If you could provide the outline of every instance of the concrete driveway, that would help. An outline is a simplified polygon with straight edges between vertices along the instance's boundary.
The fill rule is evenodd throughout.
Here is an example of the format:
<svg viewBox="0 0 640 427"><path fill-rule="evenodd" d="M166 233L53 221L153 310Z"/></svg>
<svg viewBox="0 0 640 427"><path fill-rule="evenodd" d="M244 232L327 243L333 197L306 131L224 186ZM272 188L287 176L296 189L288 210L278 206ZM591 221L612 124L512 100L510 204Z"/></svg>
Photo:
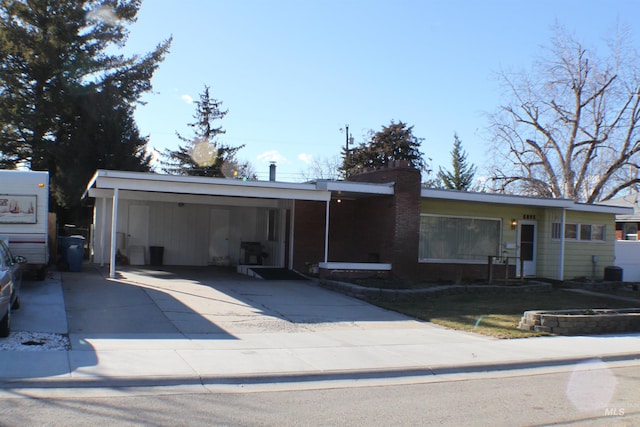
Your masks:
<svg viewBox="0 0 640 427"><path fill-rule="evenodd" d="M77 274L64 274L64 291L70 334L92 334L120 336L124 334L177 334L190 338L201 338L207 334L212 338L232 338L239 334L256 333L299 332L344 329L416 328L427 325L407 317L319 287L314 282L289 280L271 281L248 278L227 270L211 268L164 268L160 270L129 267L120 272L120 277L114 280L106 280L106 271L89 269Z"/></svg>

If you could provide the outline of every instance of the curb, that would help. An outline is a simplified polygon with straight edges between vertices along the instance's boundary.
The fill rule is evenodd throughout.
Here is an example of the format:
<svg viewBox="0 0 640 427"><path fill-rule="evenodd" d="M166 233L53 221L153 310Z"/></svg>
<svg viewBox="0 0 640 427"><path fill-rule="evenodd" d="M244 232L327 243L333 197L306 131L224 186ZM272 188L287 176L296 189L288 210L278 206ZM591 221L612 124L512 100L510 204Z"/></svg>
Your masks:
<svg viewBox="0 0 640 427"><path fill-rule="evenodd" d="M199 385L206 386L221 385L230 386L307 383L329 381L386 380L413 377L434 377L456 374L471 374L512 371L530 369L567 367L582 363L596 360L607 363L630 361L640 361L640 353L631 353L606 356L577 357L539 361L520 361L466 365L430 367L414 367L379 369L328 371L312 373L300 373L296 372L286 373L264 374L196 376L159 376L137 377L104 377L99 379L89 378L54 378L46 379L40 378L26 379L0 380L0 389L25 389L112 388L157 387L188 386Z"/></svg>

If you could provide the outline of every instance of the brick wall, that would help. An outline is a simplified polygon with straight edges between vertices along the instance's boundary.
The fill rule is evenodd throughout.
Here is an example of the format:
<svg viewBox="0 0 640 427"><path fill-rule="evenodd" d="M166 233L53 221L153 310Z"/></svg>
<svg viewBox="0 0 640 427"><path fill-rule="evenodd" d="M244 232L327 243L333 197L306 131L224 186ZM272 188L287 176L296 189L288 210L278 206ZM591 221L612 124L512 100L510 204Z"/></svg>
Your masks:
<svg viewBox="0 0 640 427"><path fill-rule="evenodd" d="M294 246L293 269L303 272L309 271L306 262L317 263L324 260L325 219L326 207L326 202L308 201L295 201L294 222L295 226L293 239Z"/></svg>
<svg viewBox="0 0 640 427"><path fill-rule="evenodd" d="M394 162L388 167L367 171L349 178L350 181L377 183L394 183L394 196L367 196L353 200L345 199L339 203L335 200L330 201L330 218L328 262L376 262L391 263L393 267L393 276L397 278L415 278L418 273L418 258L421 178L420 171L412 167L406 162ZM325 202L296 201L295 208L294 259L293 268L302 271L307 271L307 262L316 263L324 261Z"/></svg>
<svg viewBox="0 0 640 427"><path fill-rule="evenodd" d="M372 198L367 199L368 206L363 202L362 206L376 223L368 227L369 232L378 233L383 240L382 245L384 249L381 254L380 262L391 262L393 266L393 276L399 278L414 278L417 273L417 265L419 240L419 223L421 178L420 171L412 167L406 162L394 162L387 167L368 171L349 177L350 181L378 183L394 182L394 195L390 197Z"/></svg>

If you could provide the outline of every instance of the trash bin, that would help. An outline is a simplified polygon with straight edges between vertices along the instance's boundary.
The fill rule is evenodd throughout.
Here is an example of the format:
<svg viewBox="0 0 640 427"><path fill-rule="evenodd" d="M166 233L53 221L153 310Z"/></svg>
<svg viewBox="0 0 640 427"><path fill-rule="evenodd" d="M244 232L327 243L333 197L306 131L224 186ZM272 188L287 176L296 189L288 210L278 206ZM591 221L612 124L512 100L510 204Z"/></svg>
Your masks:
<svg viewBox="0 0 640 427"><path fill-rule="evenodd" d="M604 280L607 281L614 281L621 282L623 279L623 270L621 267L615 266L606 266L604 272Z"/></svg>
<svg viewBox="0 0 640 427"><path fill-rule="evenodd" d="M68 246L66 255L68 266L70 272L81 272L82 270L83 258L84 250L83 246L75 244Z"/></svg>
<svg viewBox="0 0 640 427"><path fill-rule="evenodd" d="M155 266L159 266L163 265L163 257L164 247L160 246L150 246L149 251L150 249L150 265Z"/></svg>
<svg viewBox="0 0 640 427"><path fill-rule="evenodd" d="M82 261L84 254L84 248L85 238L82 236L75 235L77 236L57 236L58 244L58 250L59 262L64 265L64 264L69 265L68 253L71 246L75 245L80 247L81 258L80 261Z"/></svg>

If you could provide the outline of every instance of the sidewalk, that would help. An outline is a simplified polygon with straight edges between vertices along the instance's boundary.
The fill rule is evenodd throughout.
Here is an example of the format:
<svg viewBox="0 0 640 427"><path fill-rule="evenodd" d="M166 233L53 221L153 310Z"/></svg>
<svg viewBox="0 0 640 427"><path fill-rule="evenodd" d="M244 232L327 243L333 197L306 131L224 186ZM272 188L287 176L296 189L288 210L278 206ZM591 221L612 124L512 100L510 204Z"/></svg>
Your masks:
<svg viewBox="0 0 640 427"><path fill-rule="evenodd" d="M392 313L305 283L293 288L291 283L244 281L234 282L234 278L213 290L187 279L172 281L131 274L115 284L94 273L71 273L55 274L44 284L28 281L23 290L21 310L14 314L14 329L69 334L72 349L64 351L0 351L0 387L84 387L211 384L241 384L329 379L386 378L409 376L496 371L533 367L571 365L591 359L612 361L640 359L640 334L566 337L549 337L503 340L449 330ZM312 301L328 298L325 302L343 306L330 314L332 321L311 322L313 307L300 295L291 295L295 305L287 305L273 289L281 287L291 294L291 288L309 292ZM99 291L104 289L127 296L119 301ZM138 323L117 321L133 315ZM288 321L293 316L303 316L299 322ZM352 319L342 319L344 313L352 313ZM239 294L233 285L244 289ZM171 286L160 291L158 286ZM88 302L89 295L98 296Z"/></svg>

